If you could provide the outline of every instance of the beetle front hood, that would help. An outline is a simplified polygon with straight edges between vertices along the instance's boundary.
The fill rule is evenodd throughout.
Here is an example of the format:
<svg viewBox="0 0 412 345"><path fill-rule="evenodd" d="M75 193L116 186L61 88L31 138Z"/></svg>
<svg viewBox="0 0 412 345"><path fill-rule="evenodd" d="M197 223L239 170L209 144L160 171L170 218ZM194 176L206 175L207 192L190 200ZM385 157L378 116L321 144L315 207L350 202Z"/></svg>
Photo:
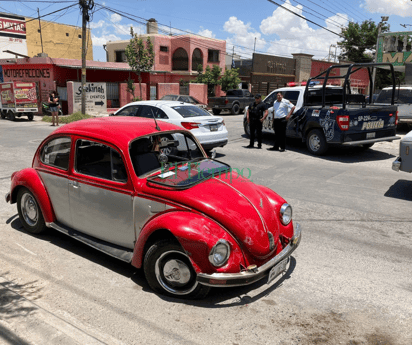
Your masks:
<svg viewBox="0 0 412 345"><path fill-rule="evenodd" d="M189 188L181 190L174 190L159 188L148 183L142 188L145 194L163 198L198 211L213 219L220 224L233 236L237 239L240 245L256 258L262 259L271 253L269 243L268 230L272 233L276 243L279 236L279 221L276 210L281 206L275 207L273 199L269 200L260 187L249 180L233 173L228 173L217 177L211 178ZM282 205L285 201L273 192L276 197L275 203Z"/></svg>

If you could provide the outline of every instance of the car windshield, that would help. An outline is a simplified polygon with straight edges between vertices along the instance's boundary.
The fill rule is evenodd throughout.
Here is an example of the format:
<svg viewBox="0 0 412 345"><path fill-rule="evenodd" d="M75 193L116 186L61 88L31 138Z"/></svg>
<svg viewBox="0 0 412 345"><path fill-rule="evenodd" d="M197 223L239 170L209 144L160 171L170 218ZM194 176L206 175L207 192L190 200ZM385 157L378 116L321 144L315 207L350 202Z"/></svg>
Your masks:
<svg viewBox="0 0 412 345"><path fill-rule="evenodd" d="M162 97L161 100L166 100L175 101L177 100L179 96L175 95L166 95Z"/></svg>
<svg viewBox="0 0 412 345"><path fill-rule="evenodd" d="M202 108L195 106L173 106L171 108L178 112L182 117L186 118L204 116L211 116L211 114L207 111Z"/></svg>
<svg viewBox="0 0 412 345"><path fill-rule="evenodd" d="M412 89L396 89L395 92L395 102L398 103L412 103ZM378 97L376 101L376 103L391 103L392 97L392 89L388 90L382 90Z"/></svg>

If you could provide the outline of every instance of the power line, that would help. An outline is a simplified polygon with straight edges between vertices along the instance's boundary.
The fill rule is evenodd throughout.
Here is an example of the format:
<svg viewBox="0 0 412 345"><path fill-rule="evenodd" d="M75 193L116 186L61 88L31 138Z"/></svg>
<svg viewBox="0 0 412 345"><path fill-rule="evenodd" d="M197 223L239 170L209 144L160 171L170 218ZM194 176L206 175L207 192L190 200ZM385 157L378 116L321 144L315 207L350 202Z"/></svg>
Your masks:
<svg viewBox="0 0 412 345"><path fill-rule="evenodd" d="M322 26L308 19L303 16L302 16L295 12L279 4L272 0L266 0L276 5L293 14L315 25L325 30L338 36L343 38L343 36L337 33Z"/></svg>

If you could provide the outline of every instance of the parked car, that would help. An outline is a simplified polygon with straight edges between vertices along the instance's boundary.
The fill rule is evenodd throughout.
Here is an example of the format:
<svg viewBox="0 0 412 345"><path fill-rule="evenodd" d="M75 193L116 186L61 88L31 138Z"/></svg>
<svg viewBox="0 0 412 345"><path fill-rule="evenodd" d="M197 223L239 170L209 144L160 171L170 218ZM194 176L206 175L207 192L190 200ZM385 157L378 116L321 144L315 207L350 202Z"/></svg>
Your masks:
<svg viewBox="0 0 412 345"><path fill-rule="evenodd" d="M227 164L208 158L192 133L175 125L150 119L115 117L104 117L73 122L54 131L41 143L36 152L31 167L12 173L10 192L6 194L6 201L16 205L22 226L31 234L40 234L48 228L57 230L107 254L141 268L151 288L160 293L177 297L198 298L205 296L211 286L226 287L247 285L264 278L270 283L277 275L286 270L288 258L300 243L301 231L299 224L292 222L292 208L285 200L269 188L257 185L234 171Z"/></svg>
<svg viewBox="0 0 412 345"><path fill-rule="evenodd" d="M216 147L222 147L226 145L228 141L228 133L224 122L222 118L211 115L208 111L190 104L174 101L142 101L130 103L115 112L112 116L134 116L146 118L153 118L180 126L192 131L207 152Z"/></svg>
<svg viewBox="0 0 412 345"><path fill-rule="evenodd" d="M207 107L207 104L202 103L194 97L189 95L166 95L162 97L161 100L170 101L175 101L189 103L200 107L204 109L208 108Z"/></svg>
<svg viewBox="0 0 412 345"><path fill-rule="evenodd" d="M409 128L412 128L412 86L403 85L395 88L395 102L398 107L398 124L408 124ZM374 103L386 104L390 103L393 91L392 87L387 87L382 90Z"/></svg>
<svg viewBox="0 0 412 345"><path fill-rule="evenodd" d="M247 90L243 89L237 89L235 90L229 90L226 92L226 96L216 97L210 97L208 100L208 108L212 109L213 114L217 115L221 113L222 110L229 110L232 114L236 115L242 113L246 106L247 106L254 101L253 95Z"/></svg>
<svg viewBox="0 0 412 345"><path fill-rule="evenodd" d="M344 87L332 86L327 86L328 76L338 68L344 68L348 71L342 76L333 76L334 79L341 78L346 83L350 82L350 75L355 70L363 69L370 74L370 68L377 65L388 67L394 72L392 64L386 63L357 63L349 65L339 65L331 66L319 75L309 79L306 86L288 87L279 88L270 93L263 101L269 107L273 106L277 93L281 92L283 97L295 105L295 109L287 124L286 131L286 137L301 139L305 143L309 152L314 155L324 155L330 146L336 145L357 146L367 149L373 146L377 142L399 140L400 136L396 136L396 127L398 119L396 106L392 96L387 104L366 104L365 95L359 94L351 94L347 83ZM263 132L274 133L273 122L273 113L271 111L263 123ZM250 130L245 112L244 119L244 128L246 135L250 136ZM320 85L310 86L317 79L323 80L326 86Z"/></svg>
<svg viewBox="0 0 412 345"><path fill-rule="evenodd" d="M396 159L392 164L392 169L396 171L402 171L411 173L412 171L412 131L411 131L405 135L400 142L399 151L399 155Z"/></svg>

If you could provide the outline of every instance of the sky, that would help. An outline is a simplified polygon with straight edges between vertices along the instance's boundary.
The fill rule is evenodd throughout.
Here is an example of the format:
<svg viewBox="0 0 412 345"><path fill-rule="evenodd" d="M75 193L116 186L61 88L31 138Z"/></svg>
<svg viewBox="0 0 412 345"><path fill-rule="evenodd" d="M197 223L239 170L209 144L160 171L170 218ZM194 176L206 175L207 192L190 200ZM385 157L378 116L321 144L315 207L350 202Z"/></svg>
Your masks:
<svg viewBox="0 0 412 345"><path fill-rule="evenodd" d="M412 31L412 1L408 0L255 0L123 0L96 0L89 25L92 35L94 60L106 61L106 54L102 46L108 41L125 40L130 39L130 29L132 25L136 33L146 33L145 21L154 17L159 24L160 33L184 34L189 33L225 40L228 55L235 53L244 58L250 58L253 52L288 57L293 53L313 54L315 59L327 59L330 51L333 55L336 49L332 46L342 39L338 35L349 21L360 22L370 19L377 23L381 21L381 16L389 16L390 31ZM43 19L81 27L81 16L78 2L63 0L58 2L46 0L0 0L0 11L36 18L38 7L41 16L74 4L71 8L44 17ZM298 13L300 17L290 12ZM407 25L405 29L401 24Z"/></svg>

